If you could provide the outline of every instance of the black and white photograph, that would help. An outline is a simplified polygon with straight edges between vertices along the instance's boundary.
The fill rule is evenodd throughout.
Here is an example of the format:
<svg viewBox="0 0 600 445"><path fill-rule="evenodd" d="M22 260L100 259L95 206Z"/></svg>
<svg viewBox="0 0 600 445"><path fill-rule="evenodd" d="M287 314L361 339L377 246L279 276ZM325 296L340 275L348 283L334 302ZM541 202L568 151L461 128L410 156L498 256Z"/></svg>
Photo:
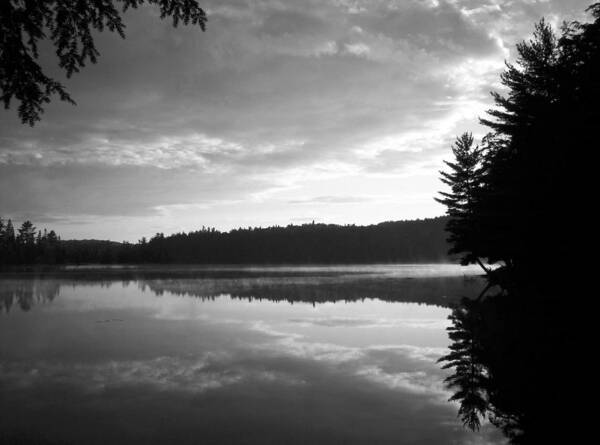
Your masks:
<svg viewBox="0 0 600 445"><path fill-rule="evenodd" d="M574 289L581 276L582 247L595 253L582 221L594 208L589 186L600 136L600 3L593 0L0 0L0 289L0 445L507 445L591 443L578 436L594 428L583 421L580 397L591 392L591 350L580 356L588 296Z"/></svg>

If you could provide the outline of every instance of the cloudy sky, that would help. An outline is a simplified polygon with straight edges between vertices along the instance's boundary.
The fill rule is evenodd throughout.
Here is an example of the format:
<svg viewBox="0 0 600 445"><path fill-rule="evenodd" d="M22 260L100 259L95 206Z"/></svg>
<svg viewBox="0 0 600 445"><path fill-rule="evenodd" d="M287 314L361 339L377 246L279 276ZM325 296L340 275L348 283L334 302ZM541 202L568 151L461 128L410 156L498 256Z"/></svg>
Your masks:
<svg viewBox="0 0 600 445"><path fill-rule="evenodd" d="M99 62L64 82L78 106L55 102L48 107L42 121L33 128L20 124L14 109L0 112L0 216L18 221L29 218L39 227L55 228L64 238L96 238L133 241L159 231L169 233L212 225L218 229L311 222L371 224L383 221L438 216L445 210L432 199L439 187L438 172L455 136L466 130L483 133L476 120L491 106L489 91L497 88L504 61L515 58L514 44L530 36L533 24L543 16L557 26L565 19L581 19L589 0L201 0L210 20L205 34L193 27L172 28L170 21L160 21L155 7L145 7L125 14L126 40L110 33L98 34ZM61 79L50 47L41 56L50 73Z"/></svg>

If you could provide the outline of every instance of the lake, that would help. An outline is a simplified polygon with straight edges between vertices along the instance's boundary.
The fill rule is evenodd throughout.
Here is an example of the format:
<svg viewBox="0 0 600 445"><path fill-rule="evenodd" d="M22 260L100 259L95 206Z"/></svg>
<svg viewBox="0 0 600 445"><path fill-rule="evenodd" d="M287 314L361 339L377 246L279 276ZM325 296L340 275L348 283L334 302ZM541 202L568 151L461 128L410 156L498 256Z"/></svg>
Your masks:
<svg viewBox="0 0 600 445"><path fill-rule="evenodd" d="M77 267L0 274L0 430L5 442L47 444L319 444L482 444L505 443L500 434L488 423L477 433L464 429L442 380L449 374L435 361L447 352L450 306L464 296L476 297L484 286L479 268L450 265L374 265L370 266L284 267Z"/></svg>

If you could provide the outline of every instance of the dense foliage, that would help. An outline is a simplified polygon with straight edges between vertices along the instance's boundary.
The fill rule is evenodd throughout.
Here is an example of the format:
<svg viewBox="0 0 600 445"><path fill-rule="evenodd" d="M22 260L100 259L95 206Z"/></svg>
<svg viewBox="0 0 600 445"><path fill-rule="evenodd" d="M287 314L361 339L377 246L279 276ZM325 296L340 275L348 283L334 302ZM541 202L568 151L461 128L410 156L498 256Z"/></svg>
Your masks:
<svg viewBox="0 0 600 445"><path fill-rule="evenodd" d="M38 236L31 235L31 244L13 235L12 223L3 223L3 227L10 225L10 231L5 229L1 232L3 241L0 257L0 264L63 263L79 264L86 263L196 263L200 264L217 263L230 264L253 263L359 263L382 262L437 262L448 261L448 245L445 240L444 229L446 218L423 219L425 220L389 222L369 226L316 224L290 225L286 227L248 228L223 232L210 228L167 236L160 233L148 240L143 238L136 244L94 240L71 240L54 242L57 238L52 231L52 243L46 241L48 236L38 232ZM25 222L28 232L35 233L35 229L30 222Z"/></svg>
<svg viewBox="0 0 600 445"><path fill-rule="evenodd" d="M474 147L469 134L462 135L454 149L455 161L448 164L451 170L441 178L452 188L439 200L448 206L450 240L454 253L460 253L465 264L480 260L503 265L504 276L514 281L540 279L547 275L559 262L552 264L541 261L553 258L570 258L573 254L573 232L569 228L580 211L580 199L585 192L582 170L590 164L593 148L597 146L597 127L600 120L600 109L597 105L600 98L600 2L588 8L595 21L588 23L575 22L564 24L559 37L550 26L543 20L537 25L532 40L517 45L518 58L514 64L509 64L500 78L508 93L504 95L493 93L496 105L481 122L491 130L479 147Z"/></svg>
<svg viewBox="0 0 600 445"><path fill-rule="evenodd" d="M54 46L60 67L68 77L77 72L88 62L95 63L99 54L94 42L94 31L110 30L124 37L125 26L120 14L130 8L135 8L144 3L159 5L161 18L172 17L174 27L181 23L199 25L203 31L206 23L206 14L199 6L196 0L88 0L84 1L62 0L43 0L27 1L3 0L0 4L0 98L7 110L11 103L14 98L19 102L18 114L23 123L33 124L39 120L45 104L49 103L54 94L64 101L75 103L61 83L47 76L39 62L39 44L47 40Z"/></svg>
<svg viewBox="0 0 600 445"><path fill-rule="evenodd" d="M54 231L37 231L36 227L29 221L26 221L15 231L11 220L5 221L0 218L0 266L4 264L26 264L37 263L54 264L64 262L64 251L60 244L60 239Z"/></svg>
<svg viewBox="0 0 600 445"><path fill-rule="evenodd" d="M573 294L576 248L580 249L582 203L588 189L582 179L587 177L594 150L598 145L597 134L600 111L600 2L588 9L594 21L565 23L558 36L544 20L537 25L532 39L517 46L518 58L515 64L509 64L500 79L508 92L504 95L493 93L496 106L481 123L491 129L479 148L474 146L469 134L463 135L454 147L455 162L448 163L450 170L441 177L452 188L439 199L448 206L450 240L454 252L460 253L465 264L481 260L501 266L488 271L489 283L500 285L491 296L484 292L478 299L465 301L453 310L450 353L439 360L455 371L446 381L455 392L452 399L460 402L459 415L467 427L478 429L484 417L503 430L512 443L574 443L577 426L577 393L568 384L577 380L578 368L571 359L557 359L557 353L576 350L586 339L580 327L579 315L571 301Z"/></svg>

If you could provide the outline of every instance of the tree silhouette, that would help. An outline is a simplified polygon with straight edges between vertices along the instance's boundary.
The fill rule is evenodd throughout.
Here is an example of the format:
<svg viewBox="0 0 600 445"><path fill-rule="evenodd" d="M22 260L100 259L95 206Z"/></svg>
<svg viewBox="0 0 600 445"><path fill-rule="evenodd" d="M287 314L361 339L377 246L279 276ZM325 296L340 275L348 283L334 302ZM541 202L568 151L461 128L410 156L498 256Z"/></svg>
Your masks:
<svg viewBox="0 0 600 445"><path fill-rule="evenodd" d="M581 420L576 400L577 392L569 385L577 380L579 371L572 358L563 358L558 351L572 351L585 340L578 326L578 306L565 299L573 296L572 278L578 264L574 261L578 238L581 197L585 190L586 167L597 165L591 160L597 143L597 126L600 118L600 2L588 8L594 21L584 24L576 22L564 24L558 37L543 19L536 27L532 39L517 46L518 60L508 65L500 80L508 91L505 95L493 93L496 106L481 122L493 131L487 136L482 164L482 180L474 202L473 217L463 229L469 235L451 242L473 258L477 255L502 265L487 276L489 283L501 284L502 292L467 302L453 312L450 336L453 342L450 353L441 360L456 371L446 382L456 391L453 399L462 403L459 413L466 425L476 428L483 415L502 430L512 443L571 443ZM451 226L461 221L462 214L450 213Z"/></svg>
<svg viewBox="0 0 600 445"><path fill-rule="evenodd" d="M584 341L584 332L577 326L581 323L577 316L580 307L565 304L566 289L557 281L551 281L559 287L552 292L541 291L533 286L526 290L494 293L481 300L464 299L453 310L451 316L452 326L448 329L451 340L450 353L440 359L445 368L453 368L453 374L446 380L455 393L450 399L460 403L459 415L468 427L476 430L484 417L501 430L515 444L562 443L580 442L574 439L580 419L580 412L577 408L580 395L572 385L580 378L580 371L568 355Z"/></svg>
<svg viewBox="0 0 600 445"><path fill-rule="evenodd" d="M21 227L23 233L32 231L34 244L21 242L26 235L19 235L19 243L6 241L13 249L0 249L0 264L113 263L136 263L255 264L360 263L406 263L447 262L452 259L447 254L449 246L445 239L444 227L448 218L439 217L430 219L389 222L366 226L322 224L311 224L239 229L223 232L210 228L187 233L178 233L167 236L159 232L149 239L143 236L137 244L95 240L71 240L61 241L54 231L43 231L36 240L34 226Z"/></svg>
<svg viewBox="0 0 600 445"><path fill-rule="evenodd" d="M543 277L556 272L550 269L564 267L562 262L545 263L540 259L573 257L574 233L578 233L572 216L581 212L576 199L586 188L582 181L582 169L592 165L591 150L597 143L597 123L600 119L600 28L600 2L588 8L595 20L584 24L576 22L564 24L558 37L544 19L536 25L532 39L517 45L517 59L501 76L501 82L507 89L507 94L492 93L496 107L488 111L488 116L480 121L492 131L484 139L479 178L469 213L464 209L465 186L460 187L468 176L469 158L461 151L454 150L456 161L448 165L454 170L441 176L443 180L455 188L440 201L448 207L450 240L453 245L452 251L463 253L463 263L473 263L482 258L489 263L500 263L503 267L492 278L502 277L505 284L532 280L545 281Z"/></svg>
<svg viewBox="0 0 600 445"><path fill-rule="evenodd" d="M457 390L449 400L460 402L459 415L464 425L473 430L479 430L481 423L480 419L486 416L488 405L486 390L488 378L480 357L482 348L478 334L481 329L481 319L475 316L476 312L471 309L472 301L465 299L461 306L455 308L449 318L452 322L452 326L448 328L449 337L452 342L449 347L450 353L440 358L437 362L444 362L443 369L453 368L455 372L444 380L449 388Z"/></svg>
<svg viewBox="0 0 600 445"><path fill-rule="evenodd" d="M0 98L5 108L9 108L13 99L19 101L18 114L22 122L33 126L44 111L44 104L49 103L53 95L58 95L60 100L75 103L62 84L46 75L37 61L39 57L38 42L49 39L55 47L60 66L69 78L88 62L96 63L99 53L95 46L93 32L107 29L124 37L125 26L122 20L119 9L124 12L130 8L135 8L144 3L155 4L160 7L161 18L172 17L174 27L180 23L198 25L204 30L207 16L196 0L89 0L85 1L59 0L16 1L5 0L0 3Z"/></svg>
<svg viewBox="0 0 600 445"><path fill-rule="evenodd" d="M23 222L21 226L18 230L17 241L19 244L28 245L32 245L35 243L35 239L36 229L31 222L32 221L26 220L28 221Z"/></svg>
<svg viewBox="0 0 600 445"><path fill-rule="evenodd" d="M8 219L3 235L3 240L7 241L8 242L14 242L15 238L15 234L13 225L11 219Z"/></svg>
<svg viewBox="0 0 600 445"><path fill-rule="evenodd" d="M474 262L478 262L484 270L488 271L481 262L473 246L477 244L476 233L472 228L476 226L475 215L475 206L479 190L482 184L483 174L482 163L484 150L474 145L474 139L471 133L463 133L455 142L451 148L456 162L444 161L451 171L447 172L440 171L442 182L450 187L450 192L439 192L443 197L434 199L447 207L447 214L450 218L445 228L450 234L448 240L452 245L449 254L464 254L461 260L462 265Z"/></svg>

